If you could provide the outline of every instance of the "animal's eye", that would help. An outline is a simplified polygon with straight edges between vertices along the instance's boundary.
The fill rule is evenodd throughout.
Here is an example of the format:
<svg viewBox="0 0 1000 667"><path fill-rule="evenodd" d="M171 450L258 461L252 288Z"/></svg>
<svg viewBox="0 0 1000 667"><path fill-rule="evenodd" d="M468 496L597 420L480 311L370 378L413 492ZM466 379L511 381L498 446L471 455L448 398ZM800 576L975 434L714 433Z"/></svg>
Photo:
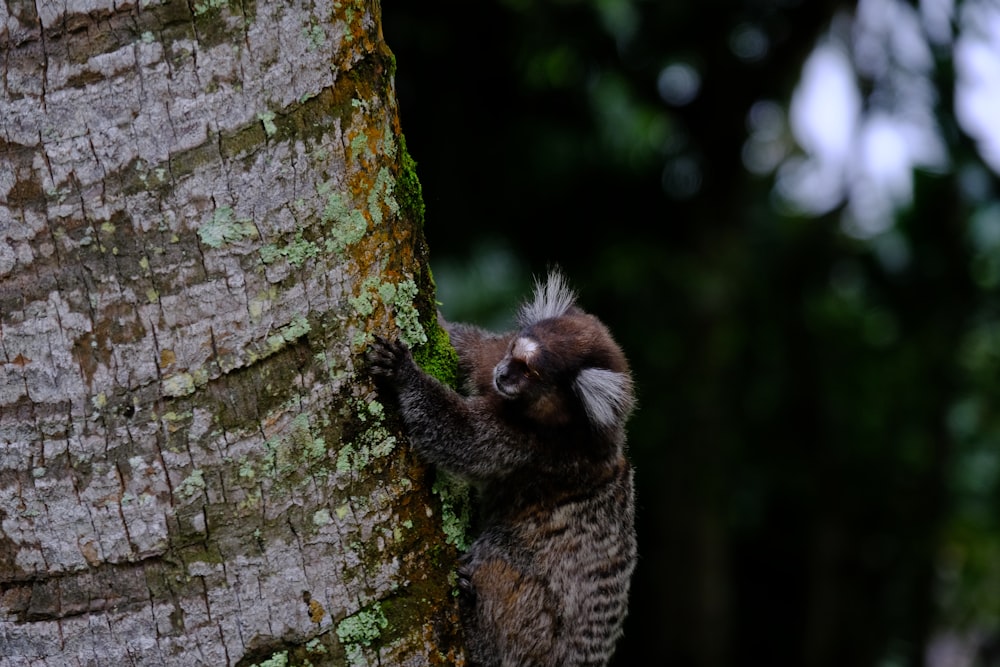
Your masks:
<svg viewBox="0 0 1000 667"><path fill-rule="evenodd" d="M519 359L513 359L510 364L511 371L523 377L537 377L538 375L537 371L529 367L527 363Z"/></svg>
<svg viewBox="0 0 1000 667"><path fill-rule="evenodd" d="M522 376L528 378L537 378L541 376L538 370L532 367L527 364L522 364L521 371Z"/></svg>

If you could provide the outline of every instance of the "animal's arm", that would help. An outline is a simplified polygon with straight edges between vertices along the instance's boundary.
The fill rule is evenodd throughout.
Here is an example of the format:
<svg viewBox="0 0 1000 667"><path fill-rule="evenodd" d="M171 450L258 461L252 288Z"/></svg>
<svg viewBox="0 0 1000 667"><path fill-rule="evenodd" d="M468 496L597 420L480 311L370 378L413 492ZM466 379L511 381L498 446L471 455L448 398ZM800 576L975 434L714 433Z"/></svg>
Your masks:
<svg viewBox="0 0 1000 667"><path fill-rule="evenodd" d="M424 372L416 365L407 347L400 341L390 342L377 336L368 351L369 369L373 375L385 378L393 384L398 396L400 409L412 445L425 460L443 467L472 481L486 481L503 477L527 462L530 449L519 445L486 404L487 399L482 397L463 397Z"/></svg>

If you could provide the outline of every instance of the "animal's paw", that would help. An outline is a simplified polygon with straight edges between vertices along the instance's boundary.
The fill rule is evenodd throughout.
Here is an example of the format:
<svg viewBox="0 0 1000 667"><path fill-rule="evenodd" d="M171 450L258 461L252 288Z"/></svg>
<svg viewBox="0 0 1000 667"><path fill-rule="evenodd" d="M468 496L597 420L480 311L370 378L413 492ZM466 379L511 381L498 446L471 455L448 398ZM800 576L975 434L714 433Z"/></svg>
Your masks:
<svg viewBox="0 0 1000 667"><path fill-rule="evenodd" d="M373 375L388 378L395 378L403 366L411 360L411 354L407 346L401 340L391 341L375 334L373 340L368 349L366 355L369 371Z"/></svg>
<svg viewBox="0 0 1000 667"><path fill-rule="evenodd" d="M457 584L461 600L465 604L474 604L476 599L476 591L472 579L473 573L473 569L467 557L460 560L460 566L457 571Z"/></svg>

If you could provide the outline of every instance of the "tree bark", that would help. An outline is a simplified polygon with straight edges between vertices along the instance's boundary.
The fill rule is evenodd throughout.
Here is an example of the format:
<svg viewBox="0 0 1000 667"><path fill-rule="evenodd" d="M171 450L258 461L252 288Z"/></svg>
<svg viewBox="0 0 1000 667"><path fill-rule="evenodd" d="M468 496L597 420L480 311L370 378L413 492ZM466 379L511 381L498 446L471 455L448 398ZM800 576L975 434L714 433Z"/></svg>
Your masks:
<svg viewBox="0 0 1000 667"><path fill-rule="evenodd" d="M400 133L393 89L393 60L381 37L379 5L374 1L255 2L70 0L63 3L9 1L0 7L2 74L0 156L0 665L460 664L449 578L455 556L442 531L443 503L430 492L426 471L409 453L358 363L369 331L398 331L432 363L440 356L417 185Z"/></svg>

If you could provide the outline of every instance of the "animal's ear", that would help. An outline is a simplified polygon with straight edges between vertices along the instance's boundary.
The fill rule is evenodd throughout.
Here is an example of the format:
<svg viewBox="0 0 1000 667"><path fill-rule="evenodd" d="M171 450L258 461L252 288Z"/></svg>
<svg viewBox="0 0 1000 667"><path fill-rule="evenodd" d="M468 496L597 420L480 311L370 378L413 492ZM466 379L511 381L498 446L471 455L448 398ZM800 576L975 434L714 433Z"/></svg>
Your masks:
<svg viewBox="0 0 1000 667"><path fill-rule="evenodd" d="M552 270L544 283L536 280L534 294L532 300L524 304L520 309L517 318L518 325L523 328L545 319L560 317L576 310L576 294L568 285L560 270Z"/></svg>
<svg viewBox="0 0 1000 667"><path fill-rule="evenodd" d="M619 425L627 418L634 406L633 387L631 377L627 374L599 368L586 368L581 370L574 382L574 390L581 400L589 418L594 425L600 428L609 429Z"/></svg>

